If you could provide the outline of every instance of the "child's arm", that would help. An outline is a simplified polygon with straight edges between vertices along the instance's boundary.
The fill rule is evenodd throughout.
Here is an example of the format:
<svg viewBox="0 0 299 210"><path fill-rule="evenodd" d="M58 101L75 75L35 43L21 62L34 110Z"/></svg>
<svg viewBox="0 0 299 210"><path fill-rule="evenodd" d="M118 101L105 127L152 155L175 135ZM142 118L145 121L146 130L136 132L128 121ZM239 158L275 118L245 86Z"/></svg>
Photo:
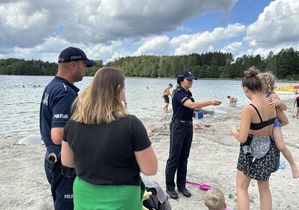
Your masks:
<svg viewBox="0 0 299 210"><path fill-rule="evenodd" d="M279 109L277 109L277 118L280 122L281 126L284 126L288 124L289 122L289 121L285 113Z"/></svg>
<svg viewBox="0 0 299 210"><path fill-rule="evenodd" d="M269 98L270 105L274 108L276 107L283 111L286 111L287 110L287 106L282 102L277 94L274 93L270 95Z"/></svg>

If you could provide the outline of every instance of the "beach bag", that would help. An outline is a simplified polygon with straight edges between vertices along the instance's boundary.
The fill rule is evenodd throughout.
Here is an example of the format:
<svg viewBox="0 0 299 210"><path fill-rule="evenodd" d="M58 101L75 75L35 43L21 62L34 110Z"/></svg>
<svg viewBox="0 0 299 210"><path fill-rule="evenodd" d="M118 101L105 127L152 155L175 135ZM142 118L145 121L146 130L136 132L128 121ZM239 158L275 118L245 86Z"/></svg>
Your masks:
<svg viewBox="0 0 299 210"><path fill-rule="evenodd" d="M252 163L253 162L257 159L259 159L265 156L268 152L270 148L271 140L272 139L268 136L254 136L252 135L247 141L249 140L248 144L246 141L245 145L243 145L242 149L245 155L246 154L251 154L249 155L253 157Z"/></svg>
<svg viewBox="0 0 299 210"><path fill-rule="evenodd" d="M157 182L153 180L144 180L144 181L146 192L150 192L150 196L147 199L143 200L143 209L152 210L171 210L172 208L168 200L168 196Z"/></svg>

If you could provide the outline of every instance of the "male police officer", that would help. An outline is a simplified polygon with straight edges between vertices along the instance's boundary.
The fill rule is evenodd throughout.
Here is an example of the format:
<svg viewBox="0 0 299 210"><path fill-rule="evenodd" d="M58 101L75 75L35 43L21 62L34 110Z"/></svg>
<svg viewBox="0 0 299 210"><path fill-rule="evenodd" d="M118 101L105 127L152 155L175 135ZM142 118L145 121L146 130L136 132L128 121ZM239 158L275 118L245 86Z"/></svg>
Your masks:
<svg viewBox="0 0 299 210"><path fill-rule="evenodd" d="M172 99L173 115L172 120L170 126L170 144L169 157L166 164L166 193L173 199L178 199L178 195L175 190L175 186L174 177L177 172L177 180L176 182L179 193L180 192L186 197L190 197L191 195L190 191L185 187L185 183L187 171L187 163L188 159L193 136L193 125L192 120L194 109L201 108L210 105L218 105L222 103L217 100L197 101L197 102L193 99L192 94L189 90L192 86L193 79L196 79L196 77L192 75L192 73L188 71L181 71L177 76L177 80L178 88L174 91Z"/></svg>
<svg viewBox="0 0 299 210"><path fill-rule="evenodd" d="M58 59L58 71L55 77L46 87L43 94L40 106L40 131L42 138L47 150L45 157L45 168L46 176L51 186L51 190L54 202L55 210L73 210L73 197L72 188L75 174L73 169L67 168L61 165L60 159L61 143L65 125L71 114L71 107L74 100L77 96L79 90L73 83L81 81L86 72L87 68L95 64L95 62L87 58L85 54L81 49L73 47L68 47L61 52Z"/></svg>

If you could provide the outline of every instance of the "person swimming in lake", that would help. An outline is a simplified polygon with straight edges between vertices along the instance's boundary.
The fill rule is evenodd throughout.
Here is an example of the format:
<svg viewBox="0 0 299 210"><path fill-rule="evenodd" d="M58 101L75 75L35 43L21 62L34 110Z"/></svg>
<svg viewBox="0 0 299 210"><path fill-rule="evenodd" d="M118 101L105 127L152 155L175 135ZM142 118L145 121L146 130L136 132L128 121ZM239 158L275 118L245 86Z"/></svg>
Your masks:
<svg viewBox="0 0 299 210"><path fill-rule="evenodd" d="M237 97L232 96L228 95L227 97L229 100L229 104L232 106L236 106L237 100L238 100Z"/></svg>

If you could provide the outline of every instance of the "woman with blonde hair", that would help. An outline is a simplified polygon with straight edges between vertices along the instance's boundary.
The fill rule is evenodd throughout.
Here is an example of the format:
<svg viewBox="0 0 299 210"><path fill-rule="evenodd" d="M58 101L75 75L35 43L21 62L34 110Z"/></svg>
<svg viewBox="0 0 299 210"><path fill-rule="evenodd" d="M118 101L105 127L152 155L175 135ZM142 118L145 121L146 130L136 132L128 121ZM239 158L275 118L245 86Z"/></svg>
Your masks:
<svg viewBox="0 0 299 210"><path fill-rule="evenodd" d="M263 94L261 81L257 75L258 73L256 69L250 68L249 70L244 72L244 77L242 81L242 84L245 96L249 99L251 103L242 109L240 127L239 132L236 128L232 128L232 134L240 143L240 149L237 167L237 192L238 210L249 210L249 197L248 190L251 179L257 180L260 198L260 209L267 210L272 209L272 198L269 184L269 180L272 172L278 170L279 162L279 152L272 137L273 129L273 125L276 118L276 112L268 102L268 100Z"/></svg>
<svg viewBox="0 0 299 210"><path fill-rule="evenodd" d="M281 101L278 95L274 92L275 84L275 77L272 73L268 72L258 74L259 78L260 77L262 83L263 91L267 98L269 98L269 101L273 108L277 108L278 118L275 122L274 124L273 133L274 140L277 147L282 153L288 162L291 168L293 178L298 178L299 176L299 171L295 162L293 158L292 154L286 145L284 141L281 129L281 126L288 124L288 119L284 112L287 108L285 104Z"/></svg>
<svg viewBox="0 0 299 210"><path fill-rule="evenodd" d="M140 172L146 175L155 175L157 171L157 159L150 142L145 128L139 119L134 116L127 113L123 104L125 97L125 78L122 72L118 69L110 67L104 67L97 71L90 85L79 95L74 104L74 112L71 118L66 125L62 145L61 159L63 165L75 168L77 176L74 182L73 188L74 194L74 206L76 210L93 209L107 209L142 210L142 193Z"/></svg>

